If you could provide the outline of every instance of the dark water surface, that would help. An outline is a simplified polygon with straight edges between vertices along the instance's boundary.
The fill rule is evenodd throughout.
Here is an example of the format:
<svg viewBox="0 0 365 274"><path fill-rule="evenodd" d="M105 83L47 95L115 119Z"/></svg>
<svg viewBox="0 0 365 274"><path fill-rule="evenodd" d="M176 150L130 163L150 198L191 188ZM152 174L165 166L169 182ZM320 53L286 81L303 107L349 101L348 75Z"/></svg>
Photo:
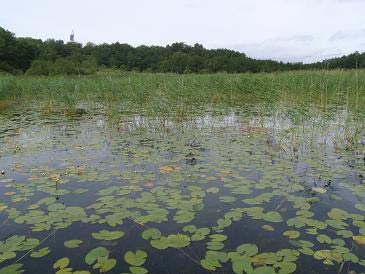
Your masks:
<svg viewBox="0 0 365 274"><path fill-rule="evenodd" d="M0 273L130 273L365 273L365 161L363 136L350 145L345 141L356 128L345 131L342 126L344 114L340 112L330 119L307 123L295 124L284 115L270 116L247 115L241 108L221 115L193 116L180 121L131 115L112 121L100 111L71 116L57 114L45 116L34 110L7 110L0 114L0 169L6 173L0 177Z"/></svg>

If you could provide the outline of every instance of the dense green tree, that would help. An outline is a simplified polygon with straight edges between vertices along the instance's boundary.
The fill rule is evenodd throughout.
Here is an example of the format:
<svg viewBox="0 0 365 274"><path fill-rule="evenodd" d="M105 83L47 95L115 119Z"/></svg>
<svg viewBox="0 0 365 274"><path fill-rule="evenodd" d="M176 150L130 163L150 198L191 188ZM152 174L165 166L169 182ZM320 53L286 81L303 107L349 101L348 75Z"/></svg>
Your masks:
<svg viewBox="0 0 365 274"><path fill-rule="evenodd" d="M356 53L311 64L277 62L272 60L259 60L247 57L244 53L226 49L205 49L202 45L197 43L191 46L182 42L174 43L165 47L157 46L143 46L133 47L127 44L117 43L96 45L92 43L82 44L73 42L65 43L61 40L49 39L45 41L29 38L16 38L14 34L0 27L0 70L12 73L22 73L28 70L27 74L34 75L75 74L87 74L94 73L98 67L116 68L126 70L157 72L190 73L206 73L225 72L229 73L258 72L271 72L287 70L310 69L336 69L341 68L346 69L365 68L365 53Z"/></svg>

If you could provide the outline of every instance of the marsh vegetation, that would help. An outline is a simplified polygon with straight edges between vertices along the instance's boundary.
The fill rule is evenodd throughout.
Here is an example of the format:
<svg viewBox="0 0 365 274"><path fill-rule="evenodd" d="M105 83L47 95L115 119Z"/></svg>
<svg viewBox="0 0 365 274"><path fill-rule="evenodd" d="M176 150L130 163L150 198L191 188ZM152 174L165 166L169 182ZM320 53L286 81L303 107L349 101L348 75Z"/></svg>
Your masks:
<svg viewBox="0 0 365 274"><path fill-rule="evenodd" d="M0 75L0 168L4 171L0 178L0 273L79 273L256 273L365 273L365 71L303 71L267 74L158 74L103 71L93 76L71 77L33 77Z"/></svg>

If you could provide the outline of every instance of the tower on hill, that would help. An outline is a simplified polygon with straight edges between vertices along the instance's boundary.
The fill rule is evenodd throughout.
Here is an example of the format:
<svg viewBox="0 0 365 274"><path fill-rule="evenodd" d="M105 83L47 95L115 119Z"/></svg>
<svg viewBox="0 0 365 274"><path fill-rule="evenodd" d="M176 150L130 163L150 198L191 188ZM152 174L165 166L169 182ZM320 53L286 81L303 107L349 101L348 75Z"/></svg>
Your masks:
<svg viewBox="0 0 365 274"><path fill-rule="evenodd" d="M72 29L72 32L70 36L70 42L75 42L74 37L74 32Z"/></svg>

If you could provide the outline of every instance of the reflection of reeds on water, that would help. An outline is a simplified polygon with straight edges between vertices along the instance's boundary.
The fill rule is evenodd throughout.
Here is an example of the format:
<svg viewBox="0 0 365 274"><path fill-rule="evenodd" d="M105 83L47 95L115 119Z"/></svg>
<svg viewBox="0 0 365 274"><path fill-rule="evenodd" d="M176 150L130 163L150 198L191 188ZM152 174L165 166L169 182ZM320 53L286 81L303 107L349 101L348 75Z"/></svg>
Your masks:
<svg viewBox="0 0 365 274"><path fill-rule="evenodd" d="M251 128L269 129L274 132L276 142L291 143L295 150L299 150L304 146L319 142L328 143L336 147L352 147L363 141L365 101L365 71L361 70L348 71L339 70L335 71L309 71L251 74L222 74L204 75L190 74L184 75L137 73L118 74L76 78L68 77L24 77L0 76L0 111L4 111L12 105L36 109L44 116L61 115L71 118L99 113L105 116L109 123L117 126L121 130L133 130L139 128L171 130L182 125L190 127L217 126L211 118L223 117L220 123L231 126L239 126L235 124L229 125L229 119L234 119L231 114L232 110L239 112L239 117L251 118ZM122 116L128 117L126 123L121 120Z"/></svg>

